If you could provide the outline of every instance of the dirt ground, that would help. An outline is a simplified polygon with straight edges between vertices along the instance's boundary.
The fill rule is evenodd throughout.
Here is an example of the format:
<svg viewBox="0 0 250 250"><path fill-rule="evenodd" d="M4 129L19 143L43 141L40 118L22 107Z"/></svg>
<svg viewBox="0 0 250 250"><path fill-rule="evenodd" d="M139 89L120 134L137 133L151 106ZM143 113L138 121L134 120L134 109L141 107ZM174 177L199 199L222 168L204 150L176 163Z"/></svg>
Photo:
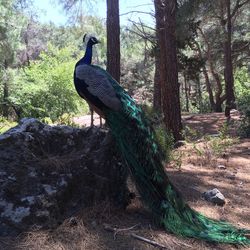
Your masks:
<svg viewBox="0 0 250 250"><path fill-rule="evenodd" d="M180 249L207 250L216 249L220 250L241 249L250 249L231 245L221 244L215 244L193 239L186 239L178 237L166 232L154 224L149 212L143 207L140 201L140 197L136 197L130 206L125 210L120 210L110 207L108 203L97 204L96 206L88 209L84 209L73 217L66 220L57 229L48 231L37 231L25 233L14 239L0 238L0 249L55 250L110 250L127 250ZM237 141L230 147L226 151L221 157L213 159L203 157L203 161L194 151L193 142L178 148L178 152L181 152L181 166L177 169L172 163L166 166L166 170L172 181L180 190L184 198L192 208L212 218L226 220L239 227L250 228L250 139L243 139ZM205 115L184 116L184 123L197 130L202 134L217 134L222 125L225 120L222 114L209 114ZM226 204L222 207L214 205L202 199L202 192L216 187L226 196ZM153 246L147 243L134 238L134 234L141 236L165 246L165 248ZM238 114L232 119L239 119ZM204 142L196 140L198 144ZM223 168L219 168L218 165L223 165ZM118 229L114 232L112 228Z"/></svg>

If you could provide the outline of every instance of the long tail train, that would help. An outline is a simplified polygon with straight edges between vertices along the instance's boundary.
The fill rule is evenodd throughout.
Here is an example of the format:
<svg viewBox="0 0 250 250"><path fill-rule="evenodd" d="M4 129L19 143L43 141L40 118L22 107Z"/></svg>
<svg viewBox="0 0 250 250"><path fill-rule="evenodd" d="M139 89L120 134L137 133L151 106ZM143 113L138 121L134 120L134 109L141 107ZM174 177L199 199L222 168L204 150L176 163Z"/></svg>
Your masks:
<svg viewBox="0 0 250 250"><path fill-rule="evenodd" d="M156 142L154 133L147 121L144 114L141 109L137 107L133 99L112 79L110 79L123 104L123 112L117 112L109 110L105 111L106 120L116 140L120 150L125 159L135 181L138 190L145 204L151 209L159 223L164 226L165 229L178 235L211 241L226 243L249 245L250 240L247 236L250 234L250 230L239 229L228 223L211 219L206 217L190 208L183 200L178 190L173 186L164 170L161 160L158 146Z"/></svg>

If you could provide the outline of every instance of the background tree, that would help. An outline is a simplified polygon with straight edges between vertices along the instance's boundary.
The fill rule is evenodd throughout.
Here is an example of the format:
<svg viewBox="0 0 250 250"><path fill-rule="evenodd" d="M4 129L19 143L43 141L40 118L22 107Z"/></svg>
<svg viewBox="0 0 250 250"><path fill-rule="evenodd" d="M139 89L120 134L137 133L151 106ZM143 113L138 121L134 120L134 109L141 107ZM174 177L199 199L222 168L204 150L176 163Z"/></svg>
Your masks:
<svg viewBox="0 0 250 250"><path fill-rule="evenodd" d="M235 108L234 81L233 72L237 64L236 62L246 51L247 43L244 39L245 26L241 23L240 18L248 18L243 7L250 3L248 0L244 1L236 0L221 0L217 2L205 1L200 1L200 7L196 9L196 19L200 19L200 24L198 30L198 37L196 38L195 45L200 58L207 62L203 67L203 72L211 106L214 112L222 112L225 99L226 101L226 106L225 113L228 117L231 108ZM239 29L241 32L241 36L237 35Z"/></svg>
<svg viewBox="0 0 250 250"><path fill-rule="evenodd" d="M120 32L119 11L119 0L107 0L107 19L106 23L107 37L107 70L119 83L120 81Z"/></svg>
<svg viewBox="0 0 250 250"><path fill-rule="evenodd" d="M20 43L20 35L22 24L24 24L24 17L19 14L18 10L18 6L15 1L9 1L5 0L0 3L1 16L0 14L0 76L2 77L1 82L1 92L2 96L1 101L2 115L8 118L10 114L10 109L11 107L9 97L11 90L12 70L15 66L15 63L17 63L16 56Z"/></svg>
<svg viewBox="0 0 250 250"><path fill-rule="evenodd" d="M182 138L181 132L182 128L181 119L180 103L179 86L178 80L177 57L176 34L176 22L177 0L172 0L168 1L154 0L155 8L155 13L156 19L159 18L157 21L157 35L159 44L160 52L160 73L162 100L162 106L164 117L164 122L167 129L173 133L175 140L178 140Z"/></svg>
<svg viewBox="0 0 250 250"><path fill-rule="evenodd" d="M224 29L224 54L225 68L224 72L225 84L226 104L225 111L225 115L226 117L230 117L230 110L234 108L236 108L235 100L234 85L233 66L232 59L232 43L233 27L233 23L240 9L250 2L249 0L245 0L241 1L240 0L236 0L234 5L232 9L231 6L233 1L234 2L233 0L225 0L222 4L222 8L226 10L225 16L225 18L223 14L221 17L221 23Z"/></svg>
<svg viewBox="0 0 250 250"><path fill-rule="evenodd" d="M155 7L155 11L156 31L156 36L155 51L154 49L155 55L155 66L154 85L154 91L153 106L156 111L162 111L162 87L164 83L164 79L162 78L161 69L161 57L160 52L161 54L160 47L160 43L161 37L160 30L164 24L163 23L162 19L163 21L164 16L163 9L158 1L154 1Z"/></svg>

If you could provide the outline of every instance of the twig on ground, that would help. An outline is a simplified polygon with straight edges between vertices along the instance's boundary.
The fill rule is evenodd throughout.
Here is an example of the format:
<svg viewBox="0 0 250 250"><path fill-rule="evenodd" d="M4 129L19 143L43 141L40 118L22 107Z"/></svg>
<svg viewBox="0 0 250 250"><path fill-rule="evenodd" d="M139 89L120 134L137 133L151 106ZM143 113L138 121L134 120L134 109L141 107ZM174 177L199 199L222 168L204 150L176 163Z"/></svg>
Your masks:
<svg viewBox="0 0 250 250"><path fill-rule="evenodd" d="M187 247L191 249L192 247L192 246L186 243L181 242L177 242L173 240L172 241L173 243L181 247L182 246L183 246Z"/></svg>
<svg viewBox="0 0 250 250"><path fill-rule="evenodd" d="M141 224L137 224L133 226L128 228L121 229L117 229L115 233L114 232L114 237L116 237L116 234L121 232L124 231L128 231L133 229L140 225Z"/></svg>
<svg viewBox="0 0 250 250"><path fill-rule="evenodd" d="M157 242L146 238L138 235L134 233L130 233L129 235L134 238L141 241L145 242L156 247L159 247L161 249L171 249ZM106 230L114 233L114 241L116 237L116 234L121 232L124 231L128 231L133 229L139 225L140 224L137 224L131 227L122 229L117 228L113 227L107 224L102 224L104 225L104 229Z"/></svg>
<svg viewBox="0 0 250 250"><path fill-rule="evenodd" d="M133 233L132 232L131 236L136 239L147 243L160 248L161 249L169 249L169 248L155 241L150 240L146 238Z"/></svg>
<svg viewBox="0 0 250 250"><path fill-rule="evenodd" d="M110 231L114 233L113 238L114 236L114 240L116 239L116 235L121 232L126 231L132 230L133 229L140 225L141 224L137 224L128 228L122 228L124 229L115 228L114 226L114 228L107 224L102 224L104 225L104 229L108 231Z"/></svg>

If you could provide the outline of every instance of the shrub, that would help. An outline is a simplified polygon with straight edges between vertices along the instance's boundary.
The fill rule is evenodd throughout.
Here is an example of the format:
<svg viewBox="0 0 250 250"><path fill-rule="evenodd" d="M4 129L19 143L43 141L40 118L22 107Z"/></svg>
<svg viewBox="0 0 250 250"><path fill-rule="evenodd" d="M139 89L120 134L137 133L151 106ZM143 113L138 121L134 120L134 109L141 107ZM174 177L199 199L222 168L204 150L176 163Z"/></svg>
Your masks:
<svg viewBox="0 0 250 250"><path fill-rule="evenodd" d="M242 67L236 71L235 78L235 89L238 109L242 112L243 116L243 118L239 125L239 127L238 132L240 137L245 137L249 138L250 136L250 78L249 73L247 67Z"/></svg>
<svg viewBox="0 0 250 250"><path fill-rule="evenodd" d="M4 133L5 132L11 128L17 125L17 123L15 122L10 121L5 118L0 116L0 134Z"/></svg>
<svg viewBox="0 0 250 250"><path fill-rule="evenodd" d="M85 112L87 111L87 105L76 93L73 82L73 75L75 60L72 56L73 51L69 48L58 49L54 47L50 46L47 52L41 53L41 60L32 62L30 66L26 68L24 72L19 74L17 81L18 86L17 90L12 97L12 103L21 107L22 112L21 117L29 117L42 118L49 117L54 122L61 116L66 113L79 113L81 109Z"/></svg>
<svg viewBox="0 0 250 250"><path fill-rule="evenodd" d="M171 151L173 150L174 144L174 139L173 135L169 132L167 130L163 122L162 115L161 113L154 111L153 107L148 105L143 105L142 108L144 111L146 116L154 130L155 133L155 137L157 141L161 151L163 159L167 162L170 160L171 156Z"/></svg>

